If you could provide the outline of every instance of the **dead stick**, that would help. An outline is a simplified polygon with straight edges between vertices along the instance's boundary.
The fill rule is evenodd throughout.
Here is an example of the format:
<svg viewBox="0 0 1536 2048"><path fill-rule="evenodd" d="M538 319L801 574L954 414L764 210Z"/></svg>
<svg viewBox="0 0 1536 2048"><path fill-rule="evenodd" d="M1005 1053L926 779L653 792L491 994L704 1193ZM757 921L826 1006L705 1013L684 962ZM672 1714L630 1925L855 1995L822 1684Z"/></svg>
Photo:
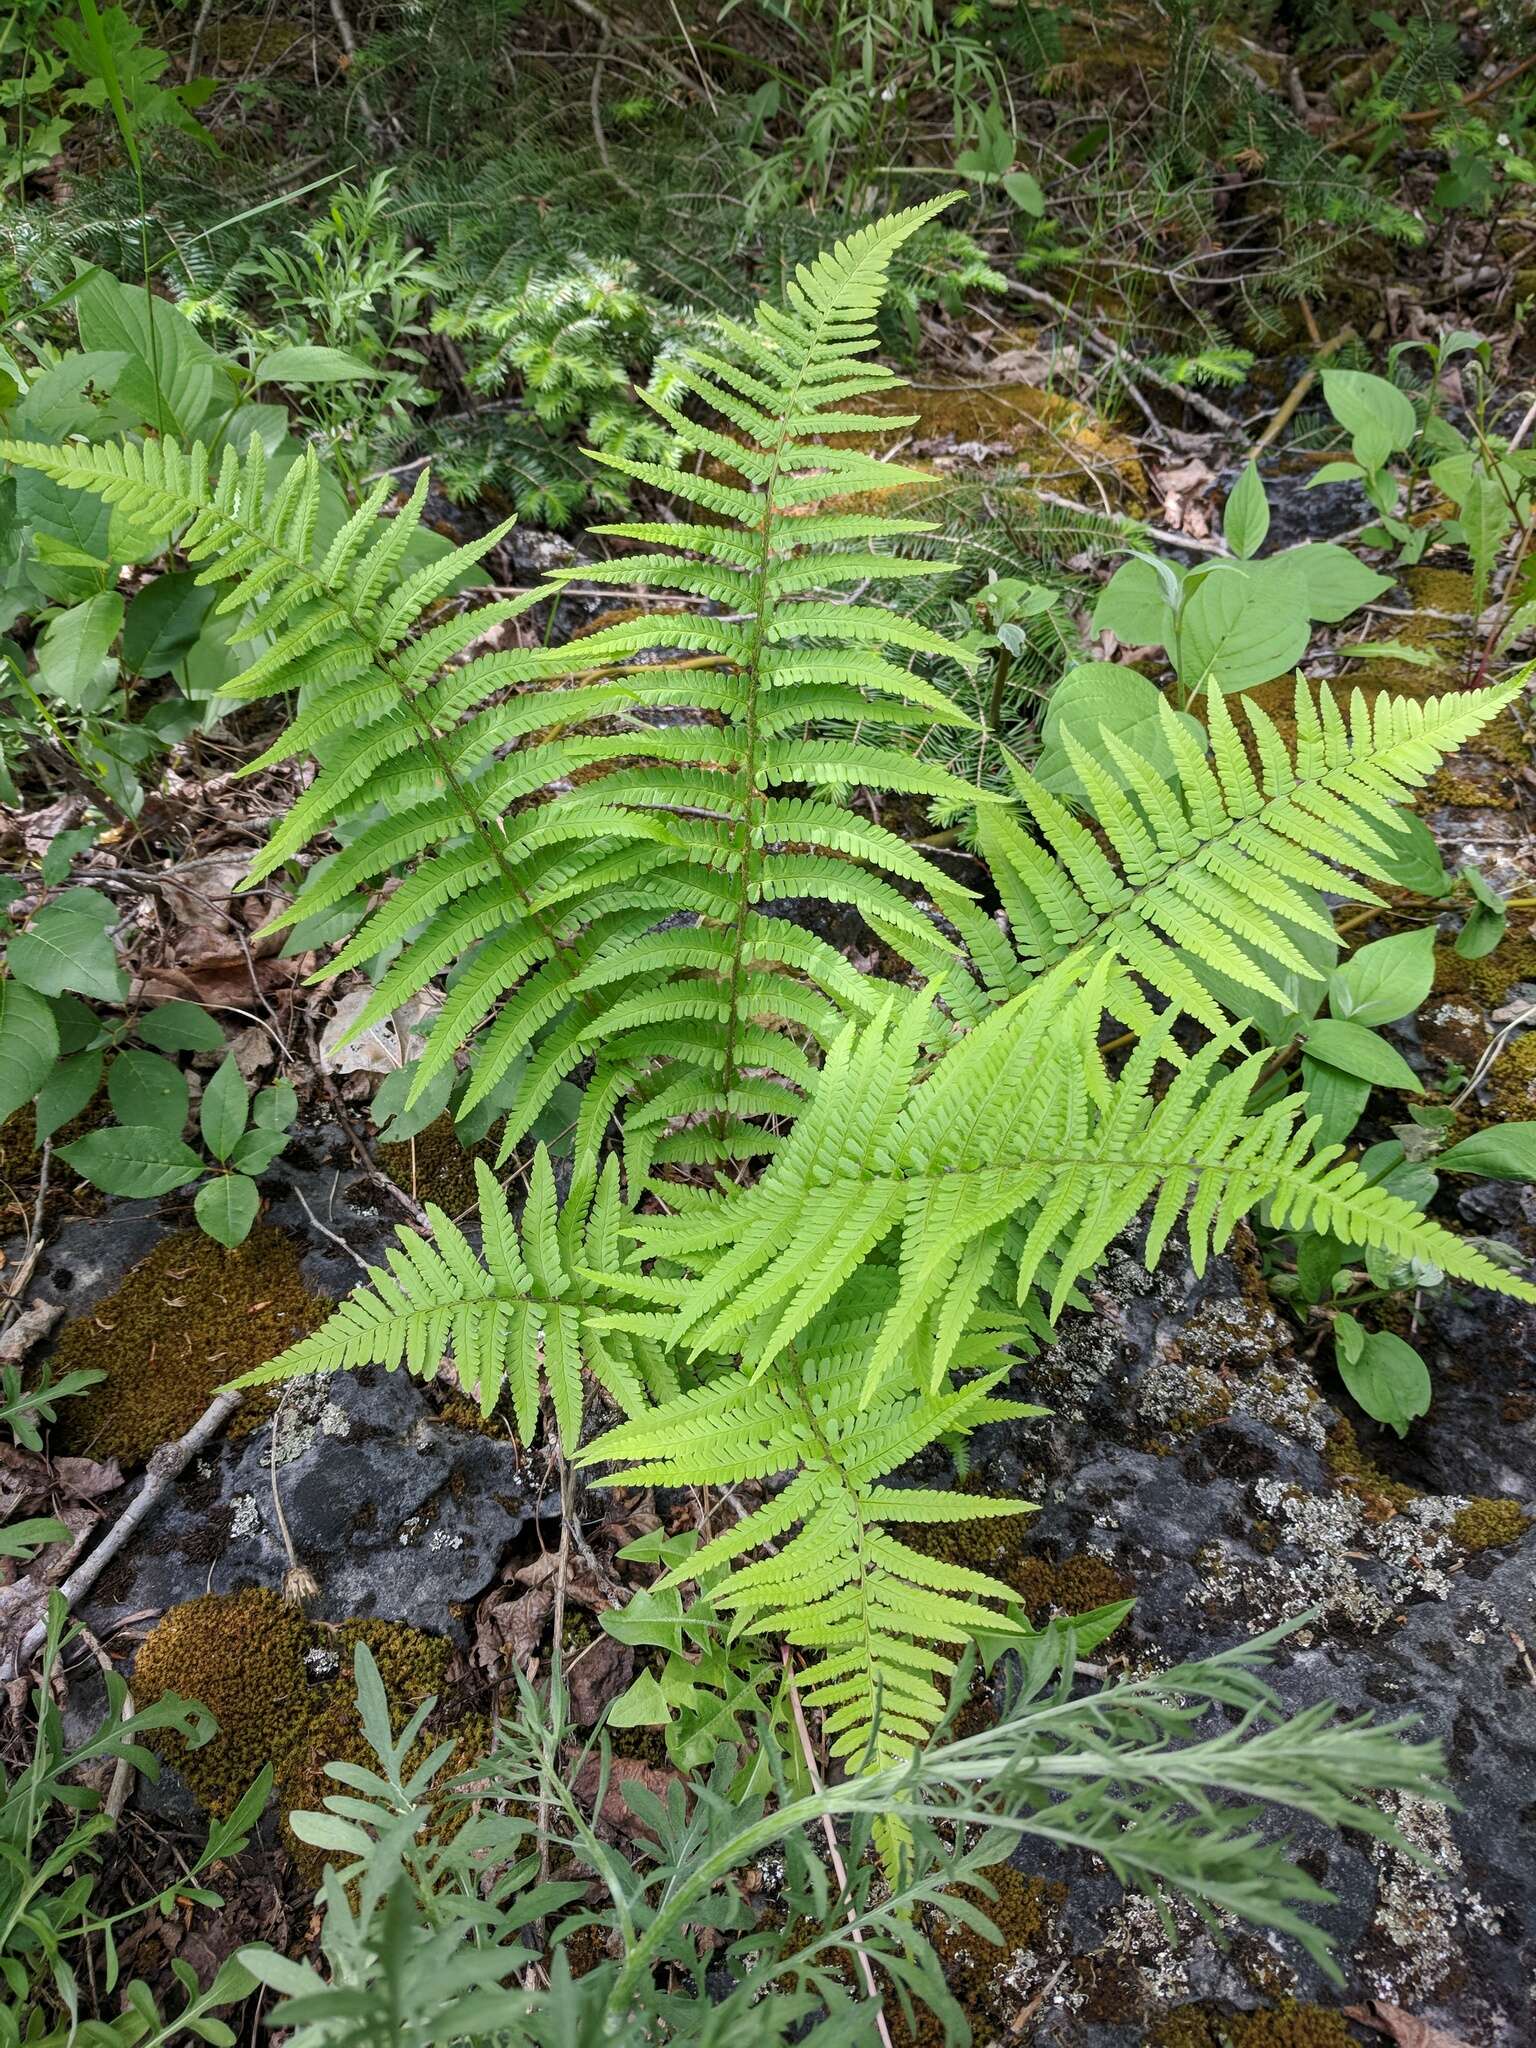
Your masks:
<svg viewBox="0 0 1536 2048"><path fill-rule="evenodd" d="M161 1445L149 1459L142 1488L102 1541L57 1589L68 1611L93 1587L106 1568L156 1508L171 1484L198 1451L217 1435L242 1403L243 1395L233 1390L218 1393L198 1421L180 1439ZM9 1676L23 1669L46 1637L46 1623L36 1622L23 1639Z"/></svg>
<svg viewBox="0 0 1536 2048"><path fill-rule="evenodd" d="M1263 432L1248 450L1249 460L1254 459L1276 440L1294 416L1316 380L1323 363L1346 342L1355 338L1355 328L1346 326L1319 347L1312 362L1297 381Z"/></svg>
<svg viewBox="0 0 1536 2048"><path fill-rule="evenodd" d="M1203 394L1160 373L1135 356L1093 323L1089 316L1069 306L1049 293L1016 280L1010 280L1007 287L1010 292L1046 307L1060 317L1078 324L1097 353L1121 365L1139 381L1146 382L1178 399L1217 428L1229 432L1238 431L1240 423Z"/></svg>

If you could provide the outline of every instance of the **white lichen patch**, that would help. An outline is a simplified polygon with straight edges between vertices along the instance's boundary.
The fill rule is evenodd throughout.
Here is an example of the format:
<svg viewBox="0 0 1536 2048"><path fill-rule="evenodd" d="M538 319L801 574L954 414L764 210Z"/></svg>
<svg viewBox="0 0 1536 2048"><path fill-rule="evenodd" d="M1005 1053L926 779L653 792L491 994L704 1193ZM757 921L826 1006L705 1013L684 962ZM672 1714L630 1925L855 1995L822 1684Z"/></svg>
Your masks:
<svg viewBox="0 0 1536 2048"><path fill-rule="evenodd" d="M1434 1994L1461 1959L1455 1931L1462 1925L1473 1925L1496 1939L1502 1931L1501 1915L1462 1882L1464 1866L1445 1807L1411 1795L1388 1793L1382 1802L1404 1838L1431 1860L1422 1865L1388 1843L1372 1841L1371 1854L1378 1870L1377 1901L1371 1929L1386 1953L1369 1958L1365 1973L1374 1995L1411 2007Z"/></svg>
<svg viewBox="0 0 1536 2048"><path fill-rule="evenodd" d="M233 1496L230 1503L229 1540L236 1541L257 1534L263 1527L262 1516L255 1495L248 1493L241 1493Z"/></svg>

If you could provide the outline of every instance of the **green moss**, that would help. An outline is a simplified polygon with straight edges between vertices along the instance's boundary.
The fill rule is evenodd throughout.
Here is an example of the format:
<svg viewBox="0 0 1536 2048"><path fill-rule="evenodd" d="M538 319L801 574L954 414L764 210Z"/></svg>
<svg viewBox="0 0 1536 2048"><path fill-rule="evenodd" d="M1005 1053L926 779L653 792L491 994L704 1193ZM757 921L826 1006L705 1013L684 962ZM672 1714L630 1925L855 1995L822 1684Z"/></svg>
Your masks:
<svg viewBox="0 0 1536 2048"><path fill-rule="evenodd" d="M477 1155L493 1164L497 1148L490 1138L467 1150L459 1140L450 1114L445 1112L411 1141L400 1145L382 1144L378 1147L380 1160L388 1176L420 1202L434 1201L452 1217L474 1208L478 1198L472 1163Z"/></svg>
<svg viewBox="0 0 1536 2048"><path fill-rule="evenodd" d="M1227 2013L1209 2002L1185 2006L1159 2020L1147 2034L1148 2048L1356 2048L1356 2038L1339 2011L1285 1999L1268 2009Z"/></svg>
<svg viewBox="0 0 1536 2048"><path fill-rule="evenodd" d="M1494 788L1474 774L1443 768L1437 770L1428 787L1430 801L1458 808L1512 810L1516 801L1514 791Z"/></svg>
<svg viewBox="0 0 1536 2048"><path fill-rule="evenodd" d="M1451 1521L1449 1534L1458 1545L1470 1553L1519 1541L1531 1524L1531 1519L1514 1500L1507 1498L1481 1497L1471 1500Z"/></svg>
<svg viewBox="0 0 1536 2048"><path fill-rule="evenodd" d="M1476 960L1462 959L1449 945L1437 948L1435 987L1438 992L1451 995L1470 995L1489 1009L1501 1003L1514 983L1536 979L1536 939L1524 934L1508 934L1492 952ZM1517 1043L1528 1044L1529 1037Z"/></svg>
<svg viewBox="0 0 1536 2048"><path fill-rule="evenodd" d="M1340 1485L1357 1494L1361 1500L1368 1520L1385 1522L1421 1496L1417 1490L1384 1474L1368 1459L1360 1448L1353 1423L1342 1418L1328 1433L1324 1449L1324 1461Z"/></svg>
<svg viewBox="0 0 1536 2048"><path fill-rule="evenodd" d="M207 1596L168 1611L143 1643L134 1662L133 1691L141 1707L170 1691L205 1704L220 1725L218 1735L199 1749L167 1736L162 1753L182 1773L200 1803L212 1814L225 1817L265 1765L271 1763L283 1819L295 1808L313 1808L338 1787L324 1773L329 1761L370 1762L353 1694L353 1652L363 1642L377 1661L397 1730L427 1695L441 1694L450 1657L448 1642L402 1624L362 1618L334 1627L313 1621L266 1588ZM302 1869L318 1869L316 1855L289 1834L289 1845ZM468 1726L460 1733L466 1768L475 1752Z"/></svg>
<svg viewBox="0 0 1536 2048"><path fill-rule="evenodd" d="M1027 1877L1008 1863L991 1868L984 1874L996 1897L971 1884L955 1887L956 1893L985 1914L998 1929L1002 1944L994 1945L958 1921L930 1914L928 1930L950 1989L971 2023L975 2040L983 2041L1005 2036L1018 2007L1018 1994L1005 1980L1011 1958L1022 1950L1043 1951L1067 1896L1065 1885ZM916 2012L914 2026L905 2025L893 2000L885 2014L894 2048L938 2048L945 2038L941 2026L924 2009Z"/></svg>
<svg viewBox="0 0 1536 2048"><path fill-rule="evenodd" d="M63 1449L136 1466L161 1444L180 1436L200 1417L218 1387L272 1358L323 1321L330 1308L302 1282L299 1249L283 1232L259 1225L242 1246L229 1250L197 1231L170 1235L133 1269L114 1293L64 1327L54 1357L59 1374L78 1367L104 1370L107 1377L61 1409L57 1437ZM235 1423L248 1430L271 1407L271 1395L248 1397Z"/></svg>
<svg viewBox="0 0 1536 2048"><path fill-rule="evenodd" d="M1104 1560L1084 1552L1056 1561L1024 1552L1031 1521L1024 1515L979 1519L949 1524L892 1524L898 1539L927 1555L990 1574L1015 1590L1035 1627L1042 1626L1054 1614L1077 1615L1132 1597L1132 1583Z"/></svg>
<svg viewBox="0 0 1536 2048"><path fill-rule="evenodd" d="M1503 1048L1492 1067L1487 1084L1490 1123L1527 1120L1536 1115L1536 1032L1527 1032Z"/></svg>

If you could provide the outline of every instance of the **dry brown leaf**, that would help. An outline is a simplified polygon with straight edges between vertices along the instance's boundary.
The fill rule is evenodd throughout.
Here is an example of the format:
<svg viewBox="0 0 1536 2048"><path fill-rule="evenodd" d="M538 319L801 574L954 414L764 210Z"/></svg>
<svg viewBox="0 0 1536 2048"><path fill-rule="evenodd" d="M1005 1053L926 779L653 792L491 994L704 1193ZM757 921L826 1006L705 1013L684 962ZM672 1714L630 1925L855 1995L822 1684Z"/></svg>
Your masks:
<svg viewBox="0 0 1536 2048"><path fill-rule="evenodd" d="M1389 2002L1374 1999L1364 2004L1343 2007L1345 2017L1389 2037L1400 2048L1470 2048L1463 2040Z"/></svg>
<svg viewBox="0 0 1536 2048"><path fill-rule="evenodd" d="M605 1708L627 1688L634 1674L634 1654L631 1648L606 1635L595 1638L567 1667L567 1684L573 1723L578 1727L592 1726Z"/></svg>

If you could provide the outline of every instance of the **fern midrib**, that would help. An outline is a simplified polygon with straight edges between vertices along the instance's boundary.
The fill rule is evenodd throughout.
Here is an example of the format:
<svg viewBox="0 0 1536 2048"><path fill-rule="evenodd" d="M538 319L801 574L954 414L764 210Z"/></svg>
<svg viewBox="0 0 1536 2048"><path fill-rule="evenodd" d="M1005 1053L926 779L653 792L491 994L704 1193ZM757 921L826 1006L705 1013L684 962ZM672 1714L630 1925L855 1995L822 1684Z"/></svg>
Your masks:
<svg viewBox="0 0 1536 2048"><path fill-rule="evenodd" d="M793 382L785 391L779 409L778 432L771 451L770 469L762 487L762 516L757 529L758 557L753 571L755 615L742 674L747 694L738 899L728 982L728 1003L722 1076L721 1128L736 1081L744 955L751 900L754 809L759 799L756 782L761 657L777 600L770 586L775 540L774 492L781 473L784 452L813 350L807 347ZM829 315L819 311L813 333L819 344Z"/></svg>
<svg viewBox="0 0 1536 2048"><path fill-rule="evenodd" d="M872 1695L876 1687L877 1660L875 1650L867 1589L871 1569L867 1552L870 1531L861 1488L848 1477L845 1464L823 1430L816 1409L806 1393L793 1353L773 1369L781 1387L792 1395L806 1429L820 1451L822 1462L835 1476L850 1505L857 1531L856 1551L859 1612L864 1665L870 1676Z"/></svg>

